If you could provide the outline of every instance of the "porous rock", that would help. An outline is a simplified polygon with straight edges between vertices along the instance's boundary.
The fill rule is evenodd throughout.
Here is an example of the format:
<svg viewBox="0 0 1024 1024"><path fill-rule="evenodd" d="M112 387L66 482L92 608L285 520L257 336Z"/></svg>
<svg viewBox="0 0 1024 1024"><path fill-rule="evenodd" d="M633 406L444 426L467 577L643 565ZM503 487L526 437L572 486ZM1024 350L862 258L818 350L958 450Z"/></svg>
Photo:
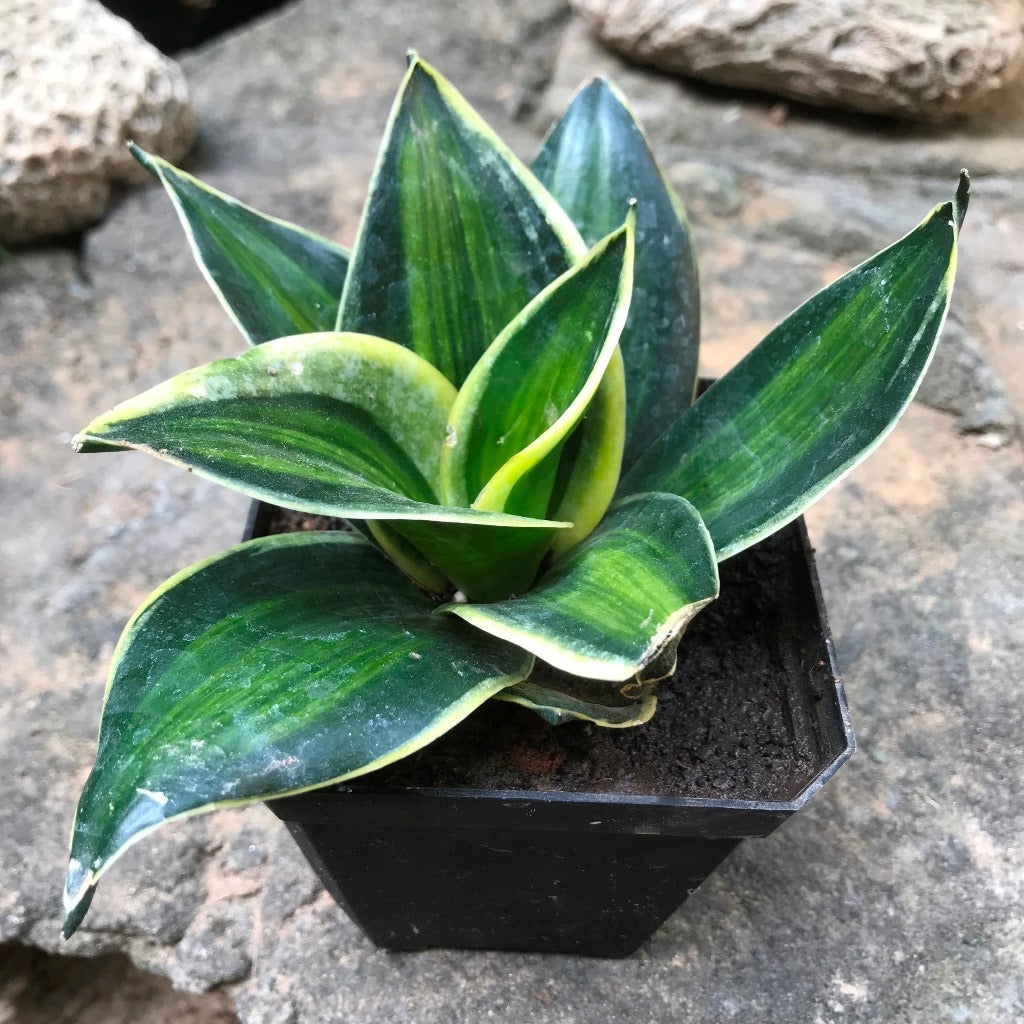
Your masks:
<svg viewBox="0 0 1024 1024"><path fill-rule="evenodd" d="M1024 6L1017 0L855 0L724 0L571 0L608 45L637 61L720 84L770 91L808 103L936 121L974 110L989 95L1016 77L1024 61Z"/></svg>
<svg viewBox="0 0 1024 1024"><path fill-rule="evenodd" d="M174 161L185 155L195 135L195 119L182 70L141 38L127 22L115 16L94 0L2 0L0 14L0 244L17 244L77 230L98 218L108 206L114 182L144 181L145 173L129 155L125 143L131 140Z"/></svg>

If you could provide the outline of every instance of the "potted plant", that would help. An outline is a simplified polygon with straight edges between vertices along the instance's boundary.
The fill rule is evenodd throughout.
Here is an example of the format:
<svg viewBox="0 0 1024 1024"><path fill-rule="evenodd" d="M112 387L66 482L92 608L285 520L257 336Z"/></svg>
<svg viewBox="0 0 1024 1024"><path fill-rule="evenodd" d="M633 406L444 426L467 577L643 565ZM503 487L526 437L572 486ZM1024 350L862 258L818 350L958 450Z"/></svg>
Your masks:
<svg viewBox="0 0 1024 1024"><path fill-rule="evenodd" d="M620 94L600 79L580 91L528 170L445 80L413 54L391 115L353 252L232 200L158 158L134 151L170 193L201 269L252 348L179 375L97 417L74 440L78 452L141 449L260 500L245 543L182 571L153 592L128 624L114 654L96 756L75 817L65 898L67 936L80 926L100 877L127 847L168 820L253 801L273 801L335 893L376 940L398 949L440 944L624 954L636 946L743 836L765 834L816 790L850 752L852 742L800 512L884 439L911 398L931 358L950 299L968 178L917 227L807 301L697 400L698 279L687 220ZM770 742L790 759L782 773L767 754L750 793L710 780L692 788L710 748L694 754L693 735L729 724L737 750L713 741L723 764L785 722ZM520 760L512 779L486 757L500 746ZM667 710L653 719L660 680ZM679 652L682 631L705 606Z"/></svg>

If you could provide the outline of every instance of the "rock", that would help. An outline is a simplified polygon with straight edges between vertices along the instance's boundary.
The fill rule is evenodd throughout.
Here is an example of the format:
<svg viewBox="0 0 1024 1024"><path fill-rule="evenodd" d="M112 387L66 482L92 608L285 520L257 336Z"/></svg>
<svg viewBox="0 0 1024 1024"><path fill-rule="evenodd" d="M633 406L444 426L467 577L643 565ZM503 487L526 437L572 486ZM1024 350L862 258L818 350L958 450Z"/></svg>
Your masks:
<svg viewBox="0 0 1024 1024"><path fill-rule="evenodd" d="M988 96L1015 78L1024 61L1024 9L1018 0L860 0L823 3L806 0L570 0L609 46L639 62L720 84L772 92L812 104L933 121L943 120L975 110Z"/></svg>
<svg viewBox="0 0 1024 1024"><path fill-rule="evenodd" d="M728 168L702 162L689 160L678 163L667 169L668 176L679 193L687 195L686 208L689 215L703 220L733 216L742 208L744 198L734 173Z"/></svg>
<svg viewBox="0 0 1024 1024"><path fill-rule="evenodd" d="M197 996L175 993L167 979L140 971L125 956L113 955L95 958L52 956L23 946L0 945L0 1019L7 1024L238 1024L229 996L224 991Z"/></svg>
<svg viewBox="0 0 1024 1024"><path fill-rule="evenodd" d="M957 427L960 432L1000 437L1005 445L1010 440L1017 427L1017 419L1002 382L987 360L981 347L968 330L961 315L951 313L944 327L942 339L917 395L917 400L930 407L957 415Z"/></svg>
<svg viewBox="0 0 1024 1024"><path fill-rule="evenodd" d="M181 990L196 993L205 992L229 983L242 980L250 973L252 966L249 950L254 928L252 908L246 901L240 900L235 902L209 903L201 909L193 921L192 926L177 947L177 962L170 972L171 981Z"/></svg>
<svg viewBox="0 0 1024 1024"><path fill-rule="evenodd" d="M11 245L78 230L99 217L107 207L115 182L140 182L148 177L129 154L124 143L131 140L174 161L183 157L195 135L195 120L181 69L147 43L126 23L93 0L6 0L2 9L3 31L0 53L0 243Z"/></svg>

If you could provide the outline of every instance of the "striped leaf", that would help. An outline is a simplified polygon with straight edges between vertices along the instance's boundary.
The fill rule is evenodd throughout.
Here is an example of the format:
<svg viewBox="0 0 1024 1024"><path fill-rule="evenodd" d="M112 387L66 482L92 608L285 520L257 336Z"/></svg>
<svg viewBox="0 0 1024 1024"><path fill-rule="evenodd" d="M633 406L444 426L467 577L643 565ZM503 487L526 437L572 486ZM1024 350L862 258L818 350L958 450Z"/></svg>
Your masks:
<svg viewBox="0 0 1024 1024"><path fill-rule="evenodd" d="M645 452L620 484L620 494L659 490L684 495L700 512L714 540L719 559L730 557L791 521L843 475L869 455L889 433L914 394L931 359L948 307L955 274L957 235L967 209L969 186L964 172L955 199L939 205L918 227L817 294L777 326L747 357L717 382Z"/></svg>
<svg viewBox="0 0 1024 1024"><path fill-rule="evenodd" d="M349 252L326 239L284 221L266 215L205 184L166 161L133 145L131 150L136 159L164 185L176 209L198 265L229 315L252 345L294 334L333 330L349 264Z"/></svg>
<svg viewBox="0 0 1024 1024"><path fill-rule="evenodd" d="M340 328L379 335L414 350L459 387L493 340L541 289L567 270L587 250L565 213L458 93L432 68L413 56L391 114L353 254L352 270L346 280L338 322Z"/></svg>
<svg viewBox="0 0 1024 1024"><path fill-rule="evenodd" d="M580 421L607 370L627 315L632 283L634 212L630 212L626 224L599 243L583 260L545 289L505 328L474 367L452 406L441 462L441 494L445 502L532 516L545 516L550 501L562 443Z"/></svg>
<svg viewBox="0 0 1024 1024"><path fill-rule="evenodd" d="M615 503L596 531L547 571L529 592L513 600L492 603L442 606L441 611L458 616L485 631L530 651L547 663L569 674L598 680L627 681L676 640L693 616L718 594L718 574L711 540L695 509L686 500L670 494L643 494Z"/></svg>
<svg viewBox="0 0 1024 1024"><path fill-rule="evenodd" d="M627 421L624 465L628 467L657 437L661 424L674 421L693 400L697 378L699 335L699 286L692 236L681 202L661 174L646 139L619 91L608 80L598 77L576 95L562 119L552 128L531 168L573 220L587 243L593 244L620 223L624 204L633 196L638 199L634 296L621 344L626 369Z"/></svg>
<svg viewBox="0 0 1024 1024"><path fill-rule="evenodd" d="M90 423L75 441L81 452L127 448L142 450L253 497L307 512L367 519L423 518L441 523L474 523L498 527L551 528L552 523L436 504L440 449L455 390L441 374L414 353L393 343L364 335L324 333L286 338L260 345L233 359L219 360L183 373L120 405Z"/></svg>
<svg viewBox="0 0 1024 1024"><path fill-rule="evenodd" d="M538 661L528 679L499 692L495 698L530 708L553 726L573 721L585 721L607 728L625 728L645 724L653 717L657 706L657 698L652 687L638 686L635 682L622 684L573 676Z"/></svg>
<svg viewBox="0 0 1024 1024"><path fill-rule="evenodd" d="M154 592L129 623L116 649L107 691L95 765L83 791L74 825L65 900L67 936L81 923L98 879L127 847L163 823L216 808L291 794L356 776L402 758L441 735L499 690L526 677L532 658L449 617L432 615L436 603L410 583L369 543L351 534L315 532L267 537L242 545L183 571Z"/></svg>

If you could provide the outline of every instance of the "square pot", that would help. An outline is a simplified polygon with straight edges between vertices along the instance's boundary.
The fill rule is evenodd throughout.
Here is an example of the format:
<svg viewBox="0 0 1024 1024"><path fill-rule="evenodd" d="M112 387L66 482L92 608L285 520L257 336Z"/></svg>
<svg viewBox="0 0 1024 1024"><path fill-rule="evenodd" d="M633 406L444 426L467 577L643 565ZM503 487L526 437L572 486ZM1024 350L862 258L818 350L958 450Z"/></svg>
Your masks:
<svg viewBox="0 0 1024 1024"><path fill-rule="evenodd" d="M420 950L434 947L570 953L619 958L636 951L743 839L769 835L827 782L854 751L854 740L807 534L802 519L722 565L722 596L698 616L681 642L678 670L659 687L659 710L648 725L615 731L577 722L552 728L527 709L494 700L413 757L342 785L268 802L290 831L331 894L375 944L391 950ZM289 529L274 506L254 503L245 538Z"/></svg>

